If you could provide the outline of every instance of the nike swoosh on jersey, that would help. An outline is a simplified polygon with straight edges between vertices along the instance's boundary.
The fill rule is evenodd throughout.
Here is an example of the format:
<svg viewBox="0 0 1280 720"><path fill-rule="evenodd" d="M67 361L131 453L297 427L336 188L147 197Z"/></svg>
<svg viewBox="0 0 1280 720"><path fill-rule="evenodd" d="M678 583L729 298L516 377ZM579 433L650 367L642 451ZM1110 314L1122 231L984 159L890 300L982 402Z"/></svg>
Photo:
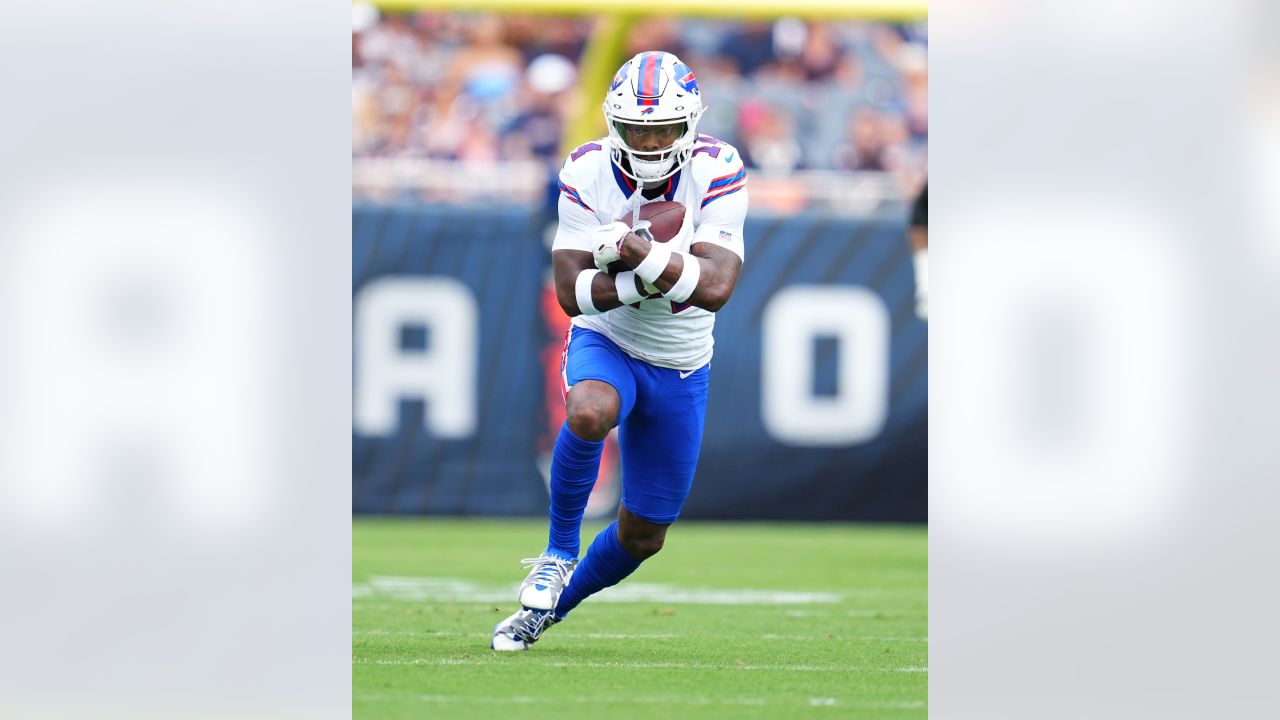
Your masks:
<svg viewBox="0 0 1280 720"><path fill-rule="evenodd" d="M677 372L682 380L688 377L692 374L697 371L696 369L687 372L679 371Z"/></svg>
<svg viewBox="0 0 1280 720"><path fill-rule="evenodd" d="M733 159L736 154L736 152L731 152L726 156L725 161L726 163L730 163Z"/></svg>

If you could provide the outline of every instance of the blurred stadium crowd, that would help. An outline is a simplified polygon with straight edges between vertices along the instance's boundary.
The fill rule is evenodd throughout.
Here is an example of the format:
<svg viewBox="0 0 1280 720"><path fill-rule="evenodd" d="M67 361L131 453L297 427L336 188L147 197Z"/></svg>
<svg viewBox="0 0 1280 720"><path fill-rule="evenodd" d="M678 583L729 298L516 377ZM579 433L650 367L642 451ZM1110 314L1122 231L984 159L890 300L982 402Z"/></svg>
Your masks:
<svg viewBox="0 0 1280 720"><path fill-rule="evenodd" d="M814 22L794 18L747 22L695 19L654 18L637 21L626 36L626 56L651 48L675 52L696 71L708 108L700 128L737 146L766 189L795 192L801 176L879 175L901 197L913 197L923 185L927 166L927 25L899 25L871 22ZM597 21L593 18L439 13L382 14L370 6L357 6L353 14L353 154L357 189L373 166L384 174L413 166L427 185L436 162L472 169L484 178L483 167L524 168L529 178L556 168L562 160L561 137L567 120L581 110L594 113L604 90L583 98L577 85L578 62ZM382 161L417 161L417 166ZM521 176L507 171L505 181Z"/></svg>

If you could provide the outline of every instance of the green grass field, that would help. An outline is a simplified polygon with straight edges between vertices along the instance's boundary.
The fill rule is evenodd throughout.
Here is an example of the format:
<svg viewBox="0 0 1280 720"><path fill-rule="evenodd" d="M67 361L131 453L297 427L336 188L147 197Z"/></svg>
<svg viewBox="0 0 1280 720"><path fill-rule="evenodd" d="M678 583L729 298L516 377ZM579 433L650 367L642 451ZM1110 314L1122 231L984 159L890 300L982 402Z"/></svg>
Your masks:
<svg viewBox="0 0 1280 720"><path fill-rule="evenodd" d="M669 532L665 548L620 585L585 601L527 652L497 654L488 649L492 625L515 610L514 592L524 573L518 560L537 554L545 543L545 521L478 521L432 518L406 520L359 518L353 521L353 716L359 718L733 718L927 718L927 540L924 526L678 523ZM583 550L603 524L588 524L583 531Z"/></svg>

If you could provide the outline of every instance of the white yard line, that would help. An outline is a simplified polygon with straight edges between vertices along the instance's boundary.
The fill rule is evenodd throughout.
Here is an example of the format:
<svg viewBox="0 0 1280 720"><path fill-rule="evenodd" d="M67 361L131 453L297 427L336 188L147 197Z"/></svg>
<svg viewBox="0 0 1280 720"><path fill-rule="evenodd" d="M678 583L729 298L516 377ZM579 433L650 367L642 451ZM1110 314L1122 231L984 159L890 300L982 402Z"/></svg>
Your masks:
<svg viewBox="0 0 1280 720"><path fill-rule="evenodd" d="M831 610L814 609L816 610L786 610L781 613L787 617L818 617L822 618L829 617L872 618L883 619L898 619L916 616L916 613L904 613L897 611L863 610L849 610L842 612ZM919 616L924 618L924 613L920 612Z"/></svg>
<svg viewBox="0 0 1280 720"><path fill-rule="evenodd" d="M830 592L790 591L750 589L684 588L671 585L648 583L624 583L604 590L592 597L593 602L616 602L623 603L646 602L677 604L747 605L782 605L836 603L843 599L842 595ZM357 606L363 606L366 600L379 599L416 602L437 601L506 603L515 597L518 584L481 584L458 578L405 577L400 576L373 576L364 583L353 583L352 596Z"/></svg>
<svg viewBox="0 0 1280 720"><path fill-rule="evenodd" d="M859 666L789 664L724 664L702 663L651 662L548 661L539 663L539 667L621 669L730 670L772 670L822 672L927 672L927 666L912 666L901 668L879 668ZM434 666L465 665L493 665L496 661L492 658L379 659L353 658L353 665L411 665Z"/></svg>
<svg viewBox="0 0 1280 720"><path fill-rule="evenodd" d="M839 635L832 637L824 635L796 635L764 634L757 637L764 640L791 641L869 641L892 642L929 642L927 637L893 636L873 636ZM459 637L488 638L491 634L488 630L471 632L399 630L376 628L375 629L353 630L352 635L369 636L444 637ZM557 631L556 637L570 638L635 640L654 639L674 639L682 636L674 633L601 633L597 632L577 633L570 631L561 632Z"/></svg>
<svg viewBox="0 0 1280 720"><path fill-rule="evenodd" d="M504 697L498 696L427 695L405 696L391 696L376 694L356 694L355 699L359 700L380 701L410 699L425 702L452 703L457 702L504 703L524 704L536 702L557 703L571 702L576 703L611 703L681 705L712 705L761 706L767 704L765 700L752 698L723 698L668 696L581 695L569 696L545 696L541 697L520 695Z"/></svg>
<svg viewBox="0 0 1280 720"><path fill-rule="evenodd" d="M761 698L727 698L667 696L604 695L540 696L519 695L509 696L475 695L477 696L427 694L419 695L389 695L378 693L357 693L353 698L358 701L376 702L412 700L427 703L464 703L505 704L560 703L599 704L611 703L664 705L672 707L692 705L707 706L792 706L796 702L780 701L771 702ZM835 698L810 698L805 704L812 706L838 706L862 709L925 709L925 701L872 702L850 702Z"/></svg>
<svg viewBox="0 0 1280 720"><path fill-rule="evenodd" d="M493 633L489 630L470 632L444 631L423 631L380 629L353 630L352 635L431 637L457 637L490 638ZM623 640L644 639L674 639L682 636L672 633L640 633L636 634L620 633L577 633L568 631L556 633L556 637L596 639L619 639Z"/></svg>
<svg viewBox="0 0 1280 720"><path fill-rule="evenodd" d="M843 635L833 634L833 636L821 635L793 635L765 634L758 637L767 640L792 641L839 641L843 640L862 641L907 642L928 642L928 638L924 637L894 636L873 636Z"/></svg>

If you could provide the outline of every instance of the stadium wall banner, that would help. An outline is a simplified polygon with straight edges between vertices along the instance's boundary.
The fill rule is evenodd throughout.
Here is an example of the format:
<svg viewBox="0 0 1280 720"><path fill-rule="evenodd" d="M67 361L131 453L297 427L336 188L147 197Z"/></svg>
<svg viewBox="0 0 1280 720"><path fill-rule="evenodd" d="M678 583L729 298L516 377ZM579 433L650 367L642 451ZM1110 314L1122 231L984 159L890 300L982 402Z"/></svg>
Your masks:
<svg viewBox="0 0 1280 720"><path fill-rule="evenodd" d="M546 515L549 453L564 416L559 364L567 322L550 287L550 255L544 240L548 219L536 208L356 203L353 208L353 512L372 514ZM925 521L927 508L927 329L914 314L913 278L903 219L856 219L805 215L749 217L745 231L747 257L733 298L717 315L708 407L699 469L682 518ZM587 514L601 517L615 512L620 485L617 443L610 439Z"/></svg>

